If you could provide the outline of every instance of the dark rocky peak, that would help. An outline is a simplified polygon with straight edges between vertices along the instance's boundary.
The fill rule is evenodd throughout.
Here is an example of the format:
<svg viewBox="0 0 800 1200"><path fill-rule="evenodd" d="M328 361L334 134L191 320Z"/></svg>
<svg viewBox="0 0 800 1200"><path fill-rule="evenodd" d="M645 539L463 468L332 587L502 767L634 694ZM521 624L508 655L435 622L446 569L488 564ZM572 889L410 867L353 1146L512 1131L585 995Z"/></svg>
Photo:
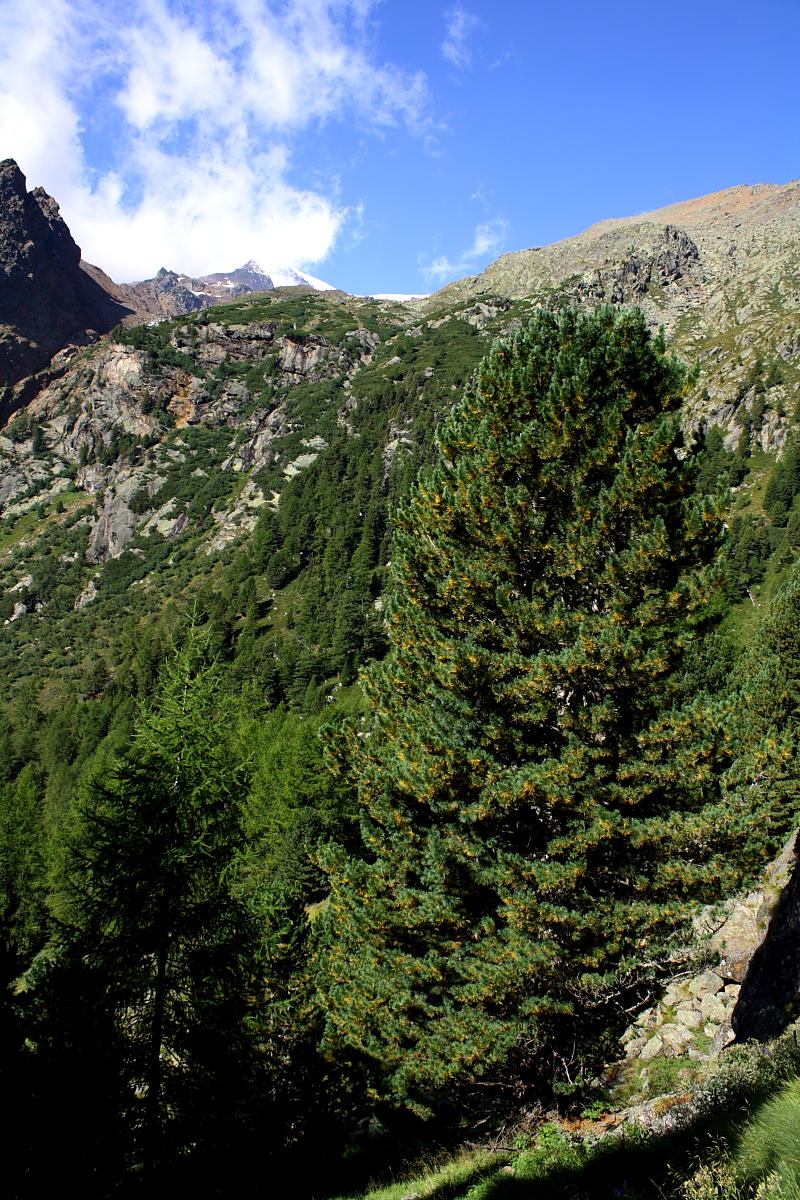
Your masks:
<svg viewBox="0 0 800 1200"><path fill-rule="evenodd" d="M162 267L152 278L130 284L127 289L135 306L162 319L182 315L218 304L256 290L253 279L238 278L248 273L245 267L228 275L222 274L201 277L197 278ZM260 288L273 286L269 280L267 284L261 283Z"/></svg>
<svg viewBox="0 0 800 1200"><path fill-rule="evenodd" d="M668 223L664 228L661 240L662 244L655 261L662 276L667 279L678 279L689 270L701 267L701 256L698 246L685 231Z"/></svg>
<svg viewBox="0 0 800 1200"><path fill-rule="evenodd" d="M181 287L187 287L191 281L186 277L166 268L162 267L159 270L153 280L151 281L155 288L171 291Z"/></svg>
<svg viewBox="0 0 800 1200"><path fill-rule="evenodd" d="M13 390L13 386L47 367L54 355L67 346L86 344L114 327L131 311L108 293L98 281L80 268L80 251L61 215L57 202L39 187L28 193L25 177L14 160L8 159L0 163L0 422L5 421L11 413L35 393L36 387Z"/></svg>
<svg viewBox="0 0 800 1200"><path fill-rule="evenodd" d="M9 289L9 280L21 274L28 275L57 262L76 269L80 260L80 252L60 214L58 204L40 187L28 193L25 177L14 160L7 159L0 163L0 266L3 272L0 281L0 303Z"/></svg>

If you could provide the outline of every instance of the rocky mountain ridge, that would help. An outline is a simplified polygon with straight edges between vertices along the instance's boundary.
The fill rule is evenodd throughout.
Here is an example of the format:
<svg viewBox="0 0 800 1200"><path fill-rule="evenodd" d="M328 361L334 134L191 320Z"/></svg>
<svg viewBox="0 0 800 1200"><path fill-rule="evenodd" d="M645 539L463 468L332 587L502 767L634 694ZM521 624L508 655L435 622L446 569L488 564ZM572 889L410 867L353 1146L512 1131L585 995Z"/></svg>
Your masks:
<svg viewBox="0 0 800 1200"><path fill-rule="evenodd" d="M637 304L655 326L662 326L684 358L700 363L704 387L692 400L694 420L721 424L728 432L729 445L736 441L736 413L749 372L769 361L795 387L800 359L800 181L786 184L734 188L633 217L602 221L577 236L548 246L504 254L481 274L452 283L419 306L423 312L443 303L478 301L484 296L525 297L541 302ZM763 450L780 449L785 432L769 419L757 430Z"/></svg>
<svg viewBox="0 0 800 1200"><path fill-rule="evenodd" d="M705 284L712 293L747 271L746 259L756 257L761 292L777 271L780 277L797 282L798 260L795 253L800 217L800 180L783 185L760 185L736 187L634 216L600 221L580 234L546 246L506 253L490 265L481 274L452 283L436 294L438 298L477 295L486 291L509 296L528 295L577 279L589 281L594 273L600 280L613 279L613 269L635 259L650 270L629 270L630 287L644 294L641 284L658 280L662 288L679 283L682 290L693 284ZM670 302L677 299L678 292L653 298L670 325L675 319Z"/></svg>

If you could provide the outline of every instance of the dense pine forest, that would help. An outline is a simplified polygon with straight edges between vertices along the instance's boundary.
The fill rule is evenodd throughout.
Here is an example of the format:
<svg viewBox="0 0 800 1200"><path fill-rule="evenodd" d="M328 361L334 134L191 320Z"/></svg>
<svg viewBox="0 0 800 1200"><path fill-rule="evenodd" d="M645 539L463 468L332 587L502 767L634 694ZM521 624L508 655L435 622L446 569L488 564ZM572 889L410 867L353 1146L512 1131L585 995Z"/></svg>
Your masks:
<svg viewBox="0 0 800 1200"><path fill-rule="evenodd" d="M33 1196L67 1178L87 1196L151 1194L169 1188L204 1195L268 1194L283 1170L297 1195L335 1195L393 1171L427 1146L473 1145L537 1111L576 1111L591 1103L631 1015L675 969L693 914L751 883L797 824L797 634L800 452L791 435L778 459L759 454L751 429L776 383L762 365L745 389L752 423L730 450L717 426L686 433L684 401L698 383L634 309L497 308L507 333L493 342L457 316L424 341L368 307L349 332L393 338L391 367L354 376L349 427L325 403L342 381L313 380L284 426L286 460L310 449L292 429L303 403L329 414L314 435L326 449L306 471L264 461L261 486L281 490L280 504L259 506L247 541L233 541L199 576L191 570L198 543L144 535L102 565L94 606L74 606L70 574L87 548L88 526L70 488L5 521L5 546L31 569L5 603L2 753L3 1073L12 1104L5 1174L10 1195ZM214 313L117 332L111 340L144 360L155 446L177 439L160 479L135 485L130 511L182 513L199 538L230 479L208 465L230 453L229 427L172 426L161 379L187 365ZM298 347L332 343L345 313L302 297L279 308ZM242 380L270 412L270 371L221 357L205 386L211 404ZM82 471L148 454L148 439L122 430L80 453ZM10 435L46 456L45 425L26 409L11 422ZM483 1160L429 1194L459 1195L488 1173ZM49 615L34 635L12 616L20 601ZM41 523L36 558L23 557L34 517Z"/></svg>

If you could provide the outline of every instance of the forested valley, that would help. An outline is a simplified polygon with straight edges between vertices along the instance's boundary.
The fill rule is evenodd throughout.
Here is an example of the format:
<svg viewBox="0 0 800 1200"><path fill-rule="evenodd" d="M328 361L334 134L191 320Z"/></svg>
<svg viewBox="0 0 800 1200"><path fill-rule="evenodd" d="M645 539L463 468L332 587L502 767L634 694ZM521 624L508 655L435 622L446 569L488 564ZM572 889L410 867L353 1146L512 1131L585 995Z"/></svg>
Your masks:
<svg viewBox="0 0 800 1200"><path fill-rule="evenodd" d="M680 316L665 338L649 308L671 283L649 281L614 296L575 282L433 298L420 307L283 288L154 324L122 324L95 345L67 351L24 404L7 388L1 539L0 657L6 681L0 730L0 899L3 924L2 1077L12 1104L4 1175L9 1196L37 1196L66 1180L87 1197L161 1194L342 1196L391 1180L425 1157L475 1151L463 1171L426 1182L425 1196L655 1195L659 1167L579 1184L541 1181L553 1145L582 1156L544 1117L568 1119L607 1102L604 1079L627 1027L693 956L692 918L751 886L797 827L800 660L800 423L796 327L770 294L758 340L749 322L708 333ZM757 1099L800 1073L800 1063L777 1054ZM715 1175L703 1193L687 1159L684 1197L735 1194ZM495 1155L534 1148L526 1168ZM729 1185L754 1196L761 1177Z"/></svg>

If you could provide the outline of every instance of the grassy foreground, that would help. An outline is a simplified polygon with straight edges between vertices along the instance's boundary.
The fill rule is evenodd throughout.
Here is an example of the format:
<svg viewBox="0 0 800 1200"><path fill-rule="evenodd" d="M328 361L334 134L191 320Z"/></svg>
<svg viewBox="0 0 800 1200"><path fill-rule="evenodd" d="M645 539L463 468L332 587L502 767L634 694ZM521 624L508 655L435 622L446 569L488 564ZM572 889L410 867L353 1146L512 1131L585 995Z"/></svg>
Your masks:
<svg viewBox="0 0 800 1200"><path fill-rule="evenodd" d="M769 1046L754 1045L734 1048L722 1057L692 1094L659 1097L647 1104L649 1129L629 1115L608 1113L602 1121L571 1122L553 1119L530 1137L523 1134L514 1139L520 1151L500 1153L487 1149L463 1153L451 1161L370 1190L359 1197L342 1197L338 1200L657 1200L800 1200L800 1024Z"/></svg>

